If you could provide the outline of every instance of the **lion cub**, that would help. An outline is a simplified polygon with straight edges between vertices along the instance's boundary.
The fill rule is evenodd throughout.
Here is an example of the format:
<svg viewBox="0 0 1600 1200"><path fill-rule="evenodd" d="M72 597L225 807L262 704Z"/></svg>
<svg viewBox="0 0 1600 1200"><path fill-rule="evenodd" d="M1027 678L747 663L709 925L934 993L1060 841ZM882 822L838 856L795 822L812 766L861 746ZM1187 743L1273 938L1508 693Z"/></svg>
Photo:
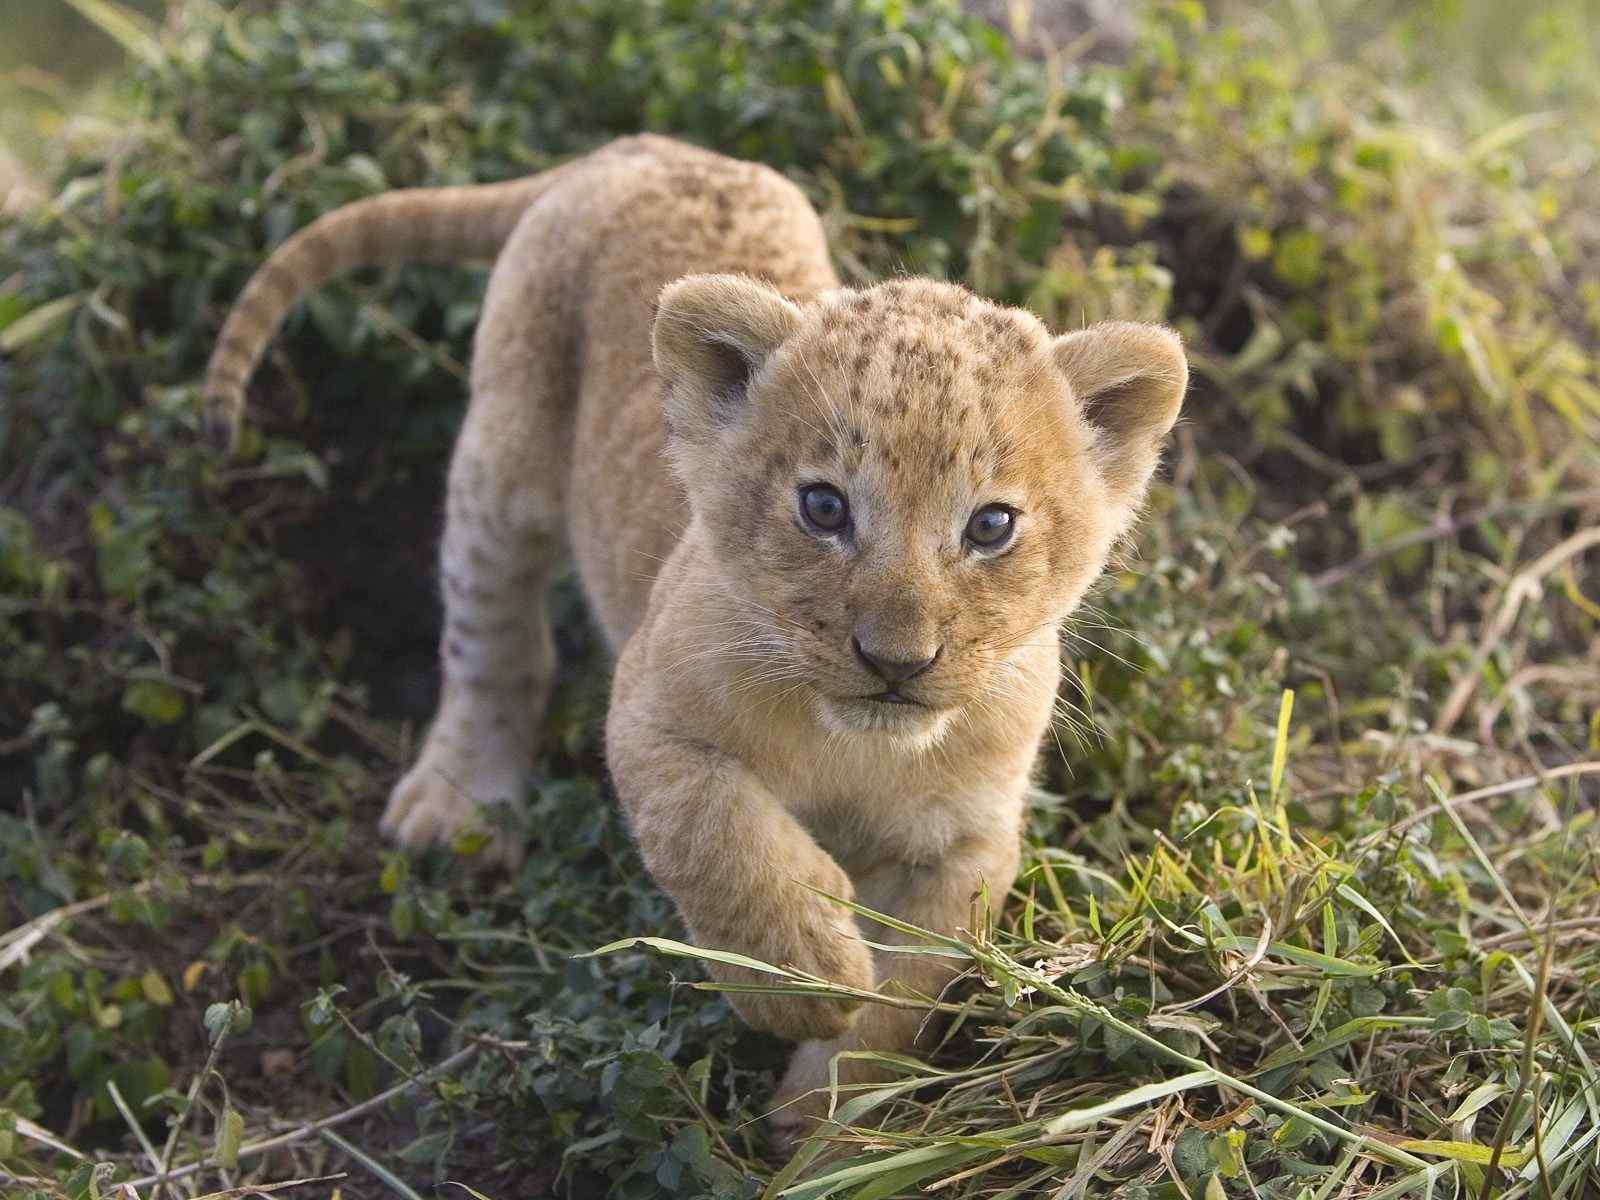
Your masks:
<svg viewBox="0 0 1600 1200"><path fill-rule="evenodd" d="M1134 520L1186 386L1186 362L1176 335L1164 328L1115 322L1053 338L1036 318L937 281L904 278L859 291L838 286L817 216L799 190L773 171L653 136L630 138L529 180L483 187L395 192L337 210L284 244L256 274L226 324L207 377L212 434L234 438L250 371L294 300L340 270L393 257L449 261L496 257L476 338L469 409L451 462L442 559L442 700L418 761L392 792L382 827L407 847L448 839L485 805L522 799L554 663L543 593L563 549L573 556L594 615L617 654L606 760L647 869L675 901L695 941L863 988L937 993L950 976L949 960L869 950L851 914L807 888L850 898L923 927L956 932L981 887L1003 897L1017 870L1026 789L1059 682L1058 630ZM825 1109L829 1058L842 1049L912 1047L920 1014L871 1003L851 1011L830 1000L733 994L733 1005L750 1024L802 1042L780 1092L784 1134Z"/></svg>

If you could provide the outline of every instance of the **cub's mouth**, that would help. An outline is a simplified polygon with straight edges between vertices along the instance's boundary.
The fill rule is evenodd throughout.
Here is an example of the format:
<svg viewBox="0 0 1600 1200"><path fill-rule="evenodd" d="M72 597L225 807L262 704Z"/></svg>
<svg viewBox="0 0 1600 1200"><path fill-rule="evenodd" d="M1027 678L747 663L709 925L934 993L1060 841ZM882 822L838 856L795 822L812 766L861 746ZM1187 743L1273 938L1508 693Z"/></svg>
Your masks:
<svg viewBox="0 0 1600 1200"><path fill-rule="evenodd" d="M819 716L826 727L835 732L858 734L888 734L920 743L931 743L941 736L953 714L951 710L938 708L899 691L889 689L878 693L837 696L817 695Z"/></svg>
<svg viewBox="0 0 1600 1200"><path fill-rule="evenodd" d="M921 708L930 708L927 704L912 697L907 696L893 689L889 689L880 693L868 695L860 698L874 703L909 706Z"/></svg>

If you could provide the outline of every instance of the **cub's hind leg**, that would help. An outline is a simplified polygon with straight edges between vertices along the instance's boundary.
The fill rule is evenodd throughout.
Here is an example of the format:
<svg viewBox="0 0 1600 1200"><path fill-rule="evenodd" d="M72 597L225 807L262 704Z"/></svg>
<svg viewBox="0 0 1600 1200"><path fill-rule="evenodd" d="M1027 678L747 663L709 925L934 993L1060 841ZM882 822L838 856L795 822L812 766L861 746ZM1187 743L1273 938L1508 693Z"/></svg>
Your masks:
<svg viewBox="0 0 1600 1200"><path fill-rule="evenodd" d="M567 470L571 461L578 364L571 313L581 242L559 218L572 197L556 185L527 209L492 270L474 343L470 404L451 460L440 575L445 618L441 639L441 699L416 765L396 784L383 819L383 830L408 848L446 840L475 822L484 806L521 806L530 780L535 738L554 676L555 656L546 603L557 557L565 548ZM504 833L491 839L489 856L509 863L521 858L521 837Z"/></svg>
<svg viewBox="0 0 1600 1200"><path fill-rule="evenodd" d="M532 414L545 408L532 400L540 393L531 389L476 395L452 459L439 571L445 616L441 640L441 698L417 762L395 787L382 821L383 831L411 849L446 840L487 816L482 826L491 834L488 856L511 864L520 857L521 841L493 816L492 806L521 806L528 785L537 728L547 702L556 662L545 597L560 547L560 472L534 462L554 448L527 446Z"/></svg>

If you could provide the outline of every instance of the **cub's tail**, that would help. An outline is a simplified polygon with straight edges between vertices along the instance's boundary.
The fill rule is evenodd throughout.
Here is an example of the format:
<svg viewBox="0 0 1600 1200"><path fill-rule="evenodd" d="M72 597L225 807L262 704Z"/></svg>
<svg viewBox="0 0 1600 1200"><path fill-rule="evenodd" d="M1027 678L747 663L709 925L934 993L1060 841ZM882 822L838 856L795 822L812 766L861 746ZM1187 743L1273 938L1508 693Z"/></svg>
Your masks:
<svg viewBox="0 0 1600 1200"><path fill-rule="evenodd" d="M245 405L245 390L256 365L290 309L303 296L337 275L357 267L395 261L415 261L450 264L494 259L527 207L553 183L563 167L505 183L474 186L404 189L357 201L324 215L283 243L252 276L227 318L208 364L205 387L204 425L206 438L220 449L231 451L236 446Z"/></svg>

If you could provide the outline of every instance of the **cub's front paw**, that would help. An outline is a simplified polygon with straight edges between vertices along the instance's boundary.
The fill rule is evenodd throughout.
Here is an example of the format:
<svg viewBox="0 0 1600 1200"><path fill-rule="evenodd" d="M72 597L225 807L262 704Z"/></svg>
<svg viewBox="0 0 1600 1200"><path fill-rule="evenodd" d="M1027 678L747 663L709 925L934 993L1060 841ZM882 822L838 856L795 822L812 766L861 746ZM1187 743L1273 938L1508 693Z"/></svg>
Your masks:
<svg viewBox="0 0 1600 1200"><path fill-rule="evenodd" d="M748 994L729 994L736 1012L752 1027L791 1041L835 1038L849 1031L855 1020L861 1002L848 999L834 998ZM748 982L769 983L777 982L771 977L758 977L751 973Z"/></svg>
<svg viewBox="0 0 1600 1200"><path fill-rule="evenodd" d="M786 967L861 991L873 991L875 978L872 954L862 941L849 911L819 896L802 891L787 916L761 939L752 953L775 966ZM729 996L739 1014L753 1027L796 1041L838 1037L850 1029L862 1001L851 998L813 997L733 993ZM777 982L773 977L750 974L745 981L770 984ZM848 897L846 888L829 889Z"/></svg>
<svg viewBox="0 0 1600 1200"><path fill-rule="evenodd" d="M487 864L517 865L522 856L521 839L508 829L504 817L521 805L527 785L527 773L516 761L477 761L428 745L416 765L395 785L379 827L383 833L408 850L420 851L434 844L448 844L460 834L481 832L488 838L476 859Z"/></svg>

